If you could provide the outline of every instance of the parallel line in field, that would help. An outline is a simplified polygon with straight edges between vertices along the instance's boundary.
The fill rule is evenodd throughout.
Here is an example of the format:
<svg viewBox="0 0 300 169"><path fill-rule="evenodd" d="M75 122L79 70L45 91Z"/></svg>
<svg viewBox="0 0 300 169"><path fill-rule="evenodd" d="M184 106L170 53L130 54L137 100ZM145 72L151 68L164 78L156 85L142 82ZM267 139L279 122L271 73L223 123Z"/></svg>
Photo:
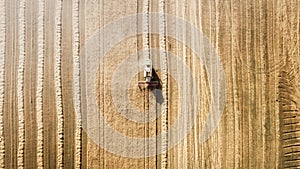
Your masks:
<svg viewBox="0 0 300 169"><path fill-rule="evenodd" d="M74 85L73 90L74 104L76 116L75 140L75 168L76 168L80 169L81 167L82 159L81 161L82 151L82 117L81 112L80 83L80 63L79 59L80 49L80 41L79 20L79 7L80 3L79 0L74 0L72 5L73 7L73 13L72 11L73 19L73 60L74 74L73 78L75 83L72 85Z"/></svg>
<svg viewBox="0 0 300 169"><path fill-rule="evenodd" d="M184 139L182 143L182 146L179 152L181 154L179 157L181 156L180 161L178 167L181 168L188 168L187 165L188 151L187 146L188 148L188 139ZM187 107L186 102L187 104L188 97L186 94L188 90L187 87L187 78L187 73L185 69L184 69L182 73L183 73L182 77L180 81L182 81L182 94L183 92L182 106L183 112L187 112ZM186 46L183 46L182 50L183 60L183 65L186 65L188 60L188 55L187 51ZM186 5L188 1L184 0L183 2L182 9L182 16L187 20L186 16L187 10L188 10ZM183 26L182 31L181 29L182 33L183 37L182 37L184 42L187 42L187 30L186 26ZM184 134L186 128L186 124L182 124L183 126L184 127L180 128L179 137L182 137ZM187 119L187 115L188 114L184 113L183 118L184 123L186 123Z"/></svg>
<svg viewBox="0 0 300 169"><path fill-rule="evenodd" d="M227 158L231 160L229 161L235 161L232 164L228 163L230 167L238 168L241 167L240 161L241 157L238 153L233 153L235 152L239 152L240 150L240 137L241 129L239 121L241 120L241 115L239 111L238 103L238 88L239 84L237 79L238 79L239 70L237 67L237 63L235 59L237 55L236 54L235 52L236 48L236 40L238 37L238 24L236 23L236 19L232 17L231 19L230 17L230 27L231 31L230 38L230 68L231 66L230 75L230 89L232 92L230 95L231 100L230 107L232 108L231 111L234 112L231 116L231 121L230 128L234 129L233 136L232 144L229 144L229 147L233 150L232 154L228 154L233 157L231 158ZM233 16L237 15L236 11L232 8L237 5L232 1L231 0L229 4L230 8L230 16Z"/></svg>
<svg viewBox="0 0 300 169"><path fill-rule="evenodd" d="M43 0L39 0L38 3L38 38L38 51L37 80L37 84L36 99L37 103L36 106L37 112L36 116L37 120L37 167L39 168L43 168L44 166L44 148L43 144L44 138L43 115L43 97L44 77L44 48L45 44L44 39L44 25L45 5L45 1Z"/></svg>
<svg viewBox="0 0 300 169"><path fill-rule="evenodd" d="M203 7L203 3L207 2L204 0L200 0L199 3L199 30L202 32L204 32L205 26L204 22L205 18L203 17L205 12ZM201 161L199 165L200 167L198 168L205 168L205 164L203 159L205 154L204 153L203 148L204 150L204 146L200 144L199 147L200 147L198 151L200 151L199 154ZM199 126L199 130L197 131L201 131L201 129L204 125L204 123L202 121L203 117L204 119L203 115L200 115L200 119L198 120ZM200 55L205 56L204 50L204 46L202 45L200 45ZM202 76L199 78L200 82L199 84L201 84L201 81L206 81L207 79L203 76ZM201 38L199 43L202 44L204 44L204 38ZM200 70L200 73L201 75L205 73L204 72L201 68ZM198 94L202 95L207 93L205 90L202 94L201 92ZM201 136L201 134L199 134L198 133L198 137L201 142L201 138L199 136ZM201 102L201 99L200 100Z"/></svg>
<svg viewBox="0 0 300 169"><path fill-rule="evenodd" d="M201 160L202 159L201 148L202 145L198 144L200 139L199 138L199 134L197 134L201 131L200 129L202 124L200 123L200 119L202 119L202 117L200 115L199 118L196 119L196 123L200 124L199 125L199 128L197 127L194 128L194 134L195 156L195 161L199 161L200 162L195 162L195 168L200 168L202 167ZM199 30L203 32L202 25L202 0L198 0L200 1L196 2L197 5L194 7L199 10L197 12L196 10L196 15L198 19L197 18L196 22L195 22ZM203 39L202 38L199 42L195 42L195 45L203 43ZM201 77L200 76L198 80L197 78L197 85L201 85L200 84L199 80L200 82ZM195 65L194 65L193 70L198 70L195 68ZM199 102L201 102L201 96L199 99ZM200 75L201 73L201 68L199 71ZM200 86L196 86L196 90L198 87ZM201 95L200 91L199 94L200 95Z"/></svg>
<svg viewBox="0 0 300 169"><path fill-rule="evenodd" d="M297 40L298 48L296 45L295 50L298 49L297 55L300 56L300 32L299 34L300 30L300 4L299 0L296 6L298 6L297 15L297 19L295 20L299 21L297 23L297 31L298 31L297 36ZM299 64L299 59L298 62Z"/></svg>
<svg viewBox="0 0 300 169"><path fill-rule="evenodd" d="M220 6L220 2L219 1L215 1L215 22L216 26L215 38L215 42L214 46L217 53L219 52L219 41L220 23L220 11L218 10ZM217 154L215 158L217 159L216 167L218 168L222 168L221 165L222 165L220 161L221 161L220 157L221 153L221 146L218 146L216 152L217 150ZM217 135L216 136L217 143L215 144L221 145L221 136L219 128L216 131ZM241 144L237 144L236 149L238 149L238 146ZM217 76L218 80L216 81L219 81L219 75ZM217 103L219 108L219 100ZM239 118L242 119L242 117ZM239 12L238 10L237 12Z"/></svg>
<svg viewBox="0 0 300 169"><path fill-rule="evenodd" d="M4 78L5 74L5 66L4 68L5 62L5 57L6 39L6 35L5 37L6 31L6 15L5 10L6 12L5 0L0 0L0 168L5 168L5 162L4 164L5 154L5 145L4 130L3 117L4 113L3 109L4 105L4 88L5 82Z"/></svg>
<svg viewBox="0 0 300 169"><path fill-rule="evenodd" d="M7 20L6 27L7 25L6 32L6 38L5 71L5 80L6 84L5 86L4 115L4 126L8 126L4 128L5 138L6 143L5 146L5 168L17 168L17 152L18 146L17 148L18 140L18 122L17 117L18 113L17 106L17 76L18 58L17 51L18 45L17 47L18 36L17 32L18 22L17 8L13 8L14 6L18 6L18 2L14 1L6 1L7 8L6 9L7 14L6 22Z"/></svg>
<svg viewBox="0 0 300 169"><path fill-rule="evenodd" d="M281 146L280 139L281 135L280 134L280 113L278 113L279 108L279 104L275 103L275 113L274 122L276 134L275 140L275 149L277 149L275 162L278 168L279 167L281 166L280 158L281 154L280 147ZM278 17L277 3L274 2L272 6L273 10L271 11L274 13L272 29L273 34L272 39L272 47L274 56L274 62L278 57L280 52L279 51L279 41L277 40L276 39L280 36L274 32L279 29L279 25L277 24L276 20ZM277 88L278 78L278 71L275 71L276 73L274 77L274 83L273 87L278 89L276 91L276 97L279 89Z"/></svg>
<svg viewBox="0 0 300 169"><path fill-rule="evenodd" d="M300 145L299 140L295 140L295 142L291 144L286 143L284 147L283 145L283 148L287 148L300 147Z"/></svg>
<svg viewBox="0 0 300 169"><path fill-rule="evenodd" d="M143 36L143 48L145 52L144 53L144 59L146 60L150 58L150 47L149 30L149 12L150 4L149 0L144 0L143 3L143 23L142 27L143 31L142 34L143 32L142 38Z"/></svg>
<svg viewBox="0 0 300 169"><path fill-rule="evenodd" d="M259 36L261 31L260 28L260 22L257 22L257 20L260 20L259 15L260 14L259 3L256 1L254 1L254 5L255 7L253 11L254 18L253 25L256 32L254 35L253 44L254 45L253 50L254 52L251 58L255 59L254 66L254 73L253 77L254 87L254 99L256 100L254 105L255 107L254 111L258 113L256 117L256 120L253 120L253 124L252 125L257 127L257 129L253 128L252 127L253 138L252 136L253 141L252 152L251 156L254 156L255 162L257 166L257 162L261 164L261 158L262 160L261 154L257 155L254 153L258 151L263 153L262 148L263 147L253 146L256 145L261 145L262 137L261 129L262 115L260 112L262 99L261 98L261 88L262 76L258 73L257 73L260 68L261 57L260 56L260 38ZM253 117L252 115L252 119L254 119Z"/></svg>
<svg viewBox="0 0 300 169"><path fill-rule="evenodd" d="M25 60L26 54L25 47L26 43L25 32L26 28L25 23L25 15L26 1L24 0L20 0L19 3L18 30L19 53L17 83L17 90L18 120L18 138L17 161L17 165L20 169L24 168L24 157L25 137L25 127L24 106L24 78Z"/></svg>
<svg viewBox="0 0 300 169"><path fill-rule="evenodd" d="M57 154L56 156L57 168L63 168L64 166L63 156L64 156L63 148L64 144L64 118L62 100L62 81L61 72L62 42L62 0L57 0L56 2L55 17L55 46L54 51L55 49L54 55L55 53L55 66L54 64L55 70L55 96L56 102L57 122Z"/></svg>
<svg viewBox="0 0 300 169"><path fill-rule="evenodd" d="M160 0L159 3L159 35L160 50L161 50L160 54L162 69L162 90L164 101L162 105L162 116L161 114L162 122L162 140L161 147L162 145L161 152L162 150L161 159L161 168L164 169L168 168L168 133L167 135L168 129L168 60L166 52L163 50L166 50L166 30L165 9L165 0Z"/></svg>
<svg viewBox="0 0 300 169"><path fill-rule="evenodd" d="M191 132L192 136L193 136L192 139L191 145L194 145L193 153L192 158L196 159L194 160L196 161L200 161L199 158L200 158L198 148L198 140L197 135L198 131L196 126ZM193 5L194 5L193 13L192 11L189 15L191 19L192 17L193 16L198 16L197 11L195 10L198 5L199 2L197 1L195 1ZM191 167L194 168L200 168L199 163L197 163L193 162ZM193 85L193 91L196 91L199 84L196 78L195 80L197 85ZM198 24L199 26L199 20L195 20L195 28L196 26L199 30ZM196 64L192 64L192 70L194 71L198 70L196 68ZM192 45L196 46L198 42L193 40ZM191 61L195 63L196 63L194 59L196 58L192 58ZM194 119L195 124L196 124L198 119ZM194 109L198 109L195 104Z"/></svg>
<svg viewBox="0 0 300 169"><path fill-rule="evenodd" d="M300 136L297 127L299 127L298 118L297 112L293 118L289 118L285 117L285 114L289 114L291 111L292 105L296 104L296 99L297 90L294 85L297 81L297 66L289 56L285 59L287 64L285 69L281 71L280 76L279 87L278 85L279 91L279 101L280 105L281 135L281 151L282 157L289 156L288 161L285 157L283 160L283 167L293 167L299 164L297 160L296 155L292 155L299 152L299 148L298 144ZM289 93L292 89L293 93ZM283 106L285 105L291 105L289 106Z"/></svg>
<svg viewBox="0 0 300 169"><path fill-rule="evenodd" d="M143 19L142 26L143 32L142 37L143 39L142 44L143 42L144 57L143 55L144 61L151 59L150 52L150 42L149 27L150 23L149 18L150 5L150 1L148 0L144 0L143 3ZM148 134L147 132L149 128L147 127L149 127L146 123L144 126L144 135L145 139L144 148L144 168L149 168L149 162L147 157L149 152L147 148L148 148L148 144L146 140L146 138ZM145 104L144 108L145 114L144 118L147 118L146 115L148 113L147 109L149 109L148 105ZM147 99L146 92L148 91L145 91L145 95L144 99L146 99L145 102L147 102L148 97Z"/></svg>
<svg viewBox="0 0 300 169"><path fill-rule="evenodd" d="M293 128L295 129L285 130L283 130L283 135L294 134L299 133L300 135L300 130L298 129L297 131L297 128Z"/></svg>
<svg viewBox="0 0 300 169"><path fill-rule="evenodd" d="M284 156L285 157L289 156L300 155L300 151L295 150L291 150L293 151L286 152ZM289 160L291 160L290 158Z"/></svg>
<svg viewBox="0 0 300 169"><path fill-rule="evenodd" d="M80 7L79 8L79 14L80 26L79 24L80 30L79 28L80 36L80 42L82 42L82 44L85 42L85 24L86 26L85 19L85 11L86 13L85 5L87 4L83 3L79 3ZM81 154L81 168L87 168L87 159L88 155L87 148L87 136L83 134L84 133L82 131L81 140L81 147L82 145ZM80 80L78 83L80 87ZM81 116L81 120L83 119ZM80 46L81 44L81 43L79 44ZM79 98L82 99L82 98L83 97ZM74 72L76 72L75 70ZM83 131L83 129L81 130ZM79 65L80 67L80 64Z"/></svg>

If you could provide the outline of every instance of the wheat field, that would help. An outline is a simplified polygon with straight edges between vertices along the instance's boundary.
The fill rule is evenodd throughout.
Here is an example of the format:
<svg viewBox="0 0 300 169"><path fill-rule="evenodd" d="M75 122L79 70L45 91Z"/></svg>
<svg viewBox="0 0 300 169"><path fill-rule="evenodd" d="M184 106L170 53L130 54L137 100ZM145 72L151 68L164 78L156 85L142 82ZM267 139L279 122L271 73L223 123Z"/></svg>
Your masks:
<svg viewBox="0 0 300 169"><path fill-rule="evenodd" d="M134 168L223 168L300 168L300 7L300 0L127 0L0 0L0 168L108 168ZM152 61L155 80L159 80L159 86L154 89L140 89L137 83L143 79L143 65L148 56Z"/></svg>

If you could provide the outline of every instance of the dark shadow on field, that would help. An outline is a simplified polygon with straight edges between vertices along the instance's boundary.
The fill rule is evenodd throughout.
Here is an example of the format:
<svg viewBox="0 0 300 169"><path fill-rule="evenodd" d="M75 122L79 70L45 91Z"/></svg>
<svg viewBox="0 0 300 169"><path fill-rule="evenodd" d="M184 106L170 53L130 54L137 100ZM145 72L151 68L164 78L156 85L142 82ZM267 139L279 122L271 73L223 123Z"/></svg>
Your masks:
<svg viewBox="0 0 300 169"><path fill-rule="evenodd" d="M156 102L160 104L161 104L165 101L164 100L162 93L162 82L158 75L157 74L154 68L152 70L153 81L157 81L158 82L158 86L155 88L150 88L151 92L153 93L156 98ZM157 90L154 90L155 89Z"/></svg>

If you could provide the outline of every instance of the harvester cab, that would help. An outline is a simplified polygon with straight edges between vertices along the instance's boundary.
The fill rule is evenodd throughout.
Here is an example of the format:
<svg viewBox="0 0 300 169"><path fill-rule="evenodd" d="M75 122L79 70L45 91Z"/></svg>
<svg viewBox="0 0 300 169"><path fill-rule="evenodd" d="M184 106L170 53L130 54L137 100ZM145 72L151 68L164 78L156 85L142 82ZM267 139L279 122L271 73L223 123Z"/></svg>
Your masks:
<svg viewBox="0 0 300 169"><path fill-rule="evenodd" d="M157 81L153 81L153 75L152 73L153 69L152 65L151 60L147 60L145 64L144 71L144 81L139 81L139 83L138 84L141 89L148 88L156 88L159 84L159 82Z"/></svg>

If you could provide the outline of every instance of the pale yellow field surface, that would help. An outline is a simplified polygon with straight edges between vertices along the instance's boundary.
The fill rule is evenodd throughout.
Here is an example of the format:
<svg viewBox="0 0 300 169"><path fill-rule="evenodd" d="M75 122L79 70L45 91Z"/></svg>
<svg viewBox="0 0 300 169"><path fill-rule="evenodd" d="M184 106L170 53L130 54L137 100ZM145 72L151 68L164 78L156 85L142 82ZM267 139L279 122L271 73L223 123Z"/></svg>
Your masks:
<svg viewBox="0 0 300 169"><path fill-rule="evenodd" d="M251 169L300 168L300 0L294 0L85 0L0 0L0 168L25 168L32 169L39 168L140 169L144 168L181 169L230 169L234 168ZM150 88L139 88L138 83L144 81L144 66L151 63L153 80L158 82L158 86Z"/></svg>

